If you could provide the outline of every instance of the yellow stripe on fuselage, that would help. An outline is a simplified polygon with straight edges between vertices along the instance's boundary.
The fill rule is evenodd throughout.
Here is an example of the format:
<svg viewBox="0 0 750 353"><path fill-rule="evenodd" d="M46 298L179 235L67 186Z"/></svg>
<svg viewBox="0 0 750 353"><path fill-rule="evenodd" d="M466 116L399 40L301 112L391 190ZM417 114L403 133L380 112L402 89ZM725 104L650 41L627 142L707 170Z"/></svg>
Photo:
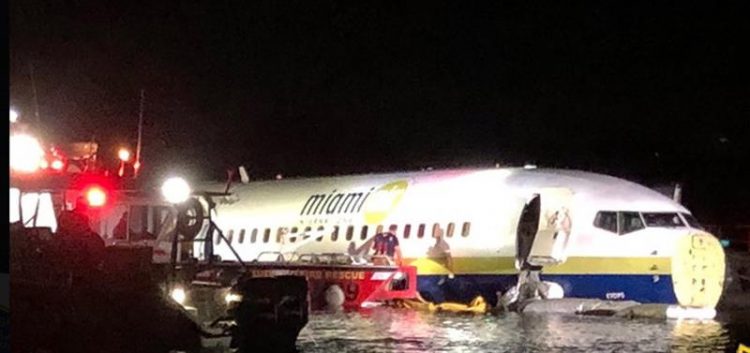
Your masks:
<svg viewBox="0 0 750 353"><path fill-rule="evenodd" d="M625 275L629 274L636 275L667 275L671 274L671 258L663 257L570 257L565 262L558 265L545 267L543 273L554 274L620 274Z"/></svg>
<svg viewBox="0 0 750 353"><path fill-rule="evenodd" d="M590 275L595 274L631 275L671 275L671 259L664 257L569 257L563 264L544 266L543 273L548 274ZM515 267L515 258L511 257L459 257L453 259L454 270L456 274L514 274L518 272ZM424 258L419 259L405 259L405 263L416 267L419 275L444 275L449 273L442 262Z"/></svg>

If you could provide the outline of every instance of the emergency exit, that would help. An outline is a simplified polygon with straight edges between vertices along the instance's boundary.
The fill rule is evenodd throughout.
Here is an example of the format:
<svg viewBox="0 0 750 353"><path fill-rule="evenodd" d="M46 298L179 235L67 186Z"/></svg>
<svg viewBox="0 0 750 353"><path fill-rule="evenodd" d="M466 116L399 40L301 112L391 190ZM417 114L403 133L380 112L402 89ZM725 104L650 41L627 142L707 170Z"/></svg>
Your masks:
<svg viewBox="0 0 750 353"><path fill-rule="evenodd" d="M535 266L540 266L557 264L565 261L567 257L567 248L569 243L572 224L570 210L573 196L573 192L569 189L565 188L547 188L542 190L536 197L535 195L538 209L538 223L536 231L527 260L528 263Z"/></svg>

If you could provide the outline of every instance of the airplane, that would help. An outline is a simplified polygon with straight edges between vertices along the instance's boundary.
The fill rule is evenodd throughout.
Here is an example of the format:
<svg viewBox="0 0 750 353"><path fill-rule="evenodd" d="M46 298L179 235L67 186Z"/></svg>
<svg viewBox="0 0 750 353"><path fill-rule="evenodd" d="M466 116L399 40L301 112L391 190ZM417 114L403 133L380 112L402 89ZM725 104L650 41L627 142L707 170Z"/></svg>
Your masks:
<svg viewBox="0 0 750 353"><path fill-rule="evenodd" d="M207 184L194 187L213 194L211 218L225 236L212 240L213 254L227 260L235 259L235 251L243 261L257 260L267 253L304 254L342 253L368 258L374 236L395 224L403 264L417 267L418 290L425 299L436 302L450 301L467 302L479 294L493 305L498 293L506 293L515 287L523 271L534 270L564 297L674 304L690 308L715 308L722 294L725 266L723 249L717 238L705 231L688 209L658 192L619 178L583 171L531 168L460 169L275 180L250 182L244 169L240 168L242 183L231 186L224 184ZM208 235L206 222L195 222L186 229L178 223L178 231L189 238L199 239ZM438 233L449 246L451 261L433 255ZM197 198L183 212L202 215L209 209L204 198ZM192 244L193 255L206 257L205 241ZM169 238L161 241L164 248L169 249ZM169 226L159 234L170 236Z"/></svg>

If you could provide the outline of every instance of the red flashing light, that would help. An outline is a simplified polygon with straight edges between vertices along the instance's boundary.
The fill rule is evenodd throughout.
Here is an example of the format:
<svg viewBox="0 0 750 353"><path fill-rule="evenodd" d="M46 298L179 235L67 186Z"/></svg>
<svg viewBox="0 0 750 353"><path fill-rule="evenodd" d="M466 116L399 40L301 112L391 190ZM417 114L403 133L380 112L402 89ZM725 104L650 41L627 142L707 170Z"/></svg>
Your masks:
<svg viewBox="0 0 750 353"><path fill-rule="evenodd" d="M105 205L107 200L107 195L103 188L97 186L93 186L86 190L85 194L87 203L91 207L100 207Z"/></svg>

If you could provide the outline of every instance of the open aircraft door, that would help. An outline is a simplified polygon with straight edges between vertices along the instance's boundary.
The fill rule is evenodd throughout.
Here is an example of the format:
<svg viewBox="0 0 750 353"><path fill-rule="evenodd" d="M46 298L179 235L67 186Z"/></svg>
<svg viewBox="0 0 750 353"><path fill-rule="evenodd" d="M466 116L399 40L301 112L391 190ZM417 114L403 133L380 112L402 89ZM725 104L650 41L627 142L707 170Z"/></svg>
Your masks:
<svg viewBox="0 0 750 353"><path fill-rule="evenodd" d="M541 190L540 194L535 196L539 200L532 200L526 207L536 202L539 211L538 226L527 260L530 265L537 266L541 266L557 264L565 261L566 259L568 241L572 224L569 212L573 194L571 190L566 188L547 188Z"/></svg>

